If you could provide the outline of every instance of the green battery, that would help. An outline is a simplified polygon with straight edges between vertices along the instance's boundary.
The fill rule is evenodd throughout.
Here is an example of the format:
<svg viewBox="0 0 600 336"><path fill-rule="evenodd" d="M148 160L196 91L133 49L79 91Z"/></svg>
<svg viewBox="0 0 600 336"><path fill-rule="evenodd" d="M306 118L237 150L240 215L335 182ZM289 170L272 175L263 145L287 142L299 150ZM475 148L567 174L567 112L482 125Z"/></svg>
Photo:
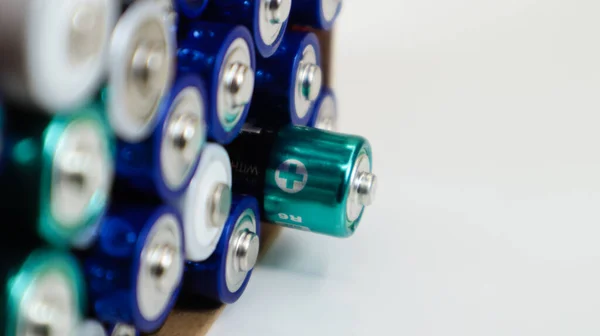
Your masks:
<svg viewBox="0 0 600 336"><path fill-rule="evenodd" d="M233 193L250 194L262 201L263 219L270 222L292 228L339 237L349 237L354 233L360 222L365 208L373 202L377 184L377 178L372 172L373 167L371 146L365 138L359 136L336 133L303 126L287 126L278 131L271 131L261 128L246 126L236 141L227 147L231 159L233 175Z"/></svg>
<svg viewBox="0 0 600 336"><path fill-rule="evenodd" d="M13 111L19 107L6 107L3 168L0 178L0 207L5 219L20 226L12 229L16 235L25 235L36 234L55 247L87 247L91 242L101 218L107 207L114 170L114 139L103 116L103 108L97 104L91 104L76 111L51 117L24 111Z"/></svg>
<svg viewBox="0 0 600 336"><path fill-rule="evenodd" d="M28 252L22 248L11 248L0 261L0 279L4 287L0 295L0 325L3 335L9 336L26 335L62 335L69 336L81 322L86 302L85 292L82 272L76 260L70 254L57 250L42 248Z"/></svg>

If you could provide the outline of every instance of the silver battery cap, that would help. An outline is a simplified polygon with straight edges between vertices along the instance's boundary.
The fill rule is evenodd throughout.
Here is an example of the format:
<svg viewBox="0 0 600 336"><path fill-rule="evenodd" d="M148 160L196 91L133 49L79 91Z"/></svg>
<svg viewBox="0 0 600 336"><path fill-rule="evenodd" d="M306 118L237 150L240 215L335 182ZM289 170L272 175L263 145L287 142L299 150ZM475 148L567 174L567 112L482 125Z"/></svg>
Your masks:
<svg viewBox="0 0 600 336"><path fill-rule="evenodd" d="M316 108L316 118L314 122L314 127L320 129L328 131L336 131L337 127L337 120L338 116L337 109L337 105L335 99L331 94L327 94L320 100L320 104Z"/></svg>
<svg viewBox="0 0 600 336"><path fill-rule="evenodd" d="M183 239L183 233L177 218L171 213L165 213L155 222L147 236L140 258L140 266L137 278L136 296L140 314L147 320L156 320L164 313L172 299L175 290L179 287L183 274L183 266L184 260L182 243Z"/></svg>
<svg viewBox="0 0 600 336"><path fill-rule="evenodd" d="M175 33L164 19L165 12L159 3L150 1L138 1L131 5L117 23L110 48L110 58L108 90L108 114L110 123L118 137L129 142L138 142L147 138L156 127L158 117L157 115L161 100L172 83L174 73Z"/></svg>
<svg viewBox="0 0 600 336"><path fill-rule="evenodd" d="M260 241L259 237L256 233L257 229L256 215L252 209L246 209L238 218L231 236L228 243L228 247L226 259L226 268L225 272L226 284L229 291L233 293L239 290L243 284L248 274L256 264L260 247Z"/></svg>
<svg viewBox="0 0 600 336"><path fill-rule="evenodd" d="M358 219L364 207L371 205L374 201L377 190L378 181L376 175L371 171L372 169L370 161L371 160L366 151L361 151L356 160L354 166L351 176L346 213L348 222L353 222Z"/></svg>
<svg viewBox="0 0 600 336"><path fill-rule="evenodd" d="M284 26L284 24L288 19L291 10L292 0L261 0L261 4L259 10L259 14L258 27L260 36L264 43L269 46L273 44L276 40Z"/></svg>
<svg viewBox="0 0 600 336"><path fill-rule="evenodd" d="M38 275L30 284L25 291L18 308L16 335L70 335L81 319L71 281L60 271L50 270Z"/></svg>
<svg viewBox="0 0 600 336"><path fill-rule="evenodd" d="M298 118L304 118L313 106L313 104L320 94L323 81L323 76L322 71L317 59L317 53L313 45L308 44L302 52L302 58L297 69L294 96L295 107Z"/></svg>
<svg viewBox="0 0 600 336"><path fill-rule="evenodd" d="M92 98L93 94L97 91L106 72L109 42L118 14L117 2L112 0L4 0L0 2L0 53L4 55L0 64L0 89L6 97L27 104L36 104L43 111L50 114L70 112Z"/></svg>
<svg viewBox="0 0 600 336"><path fill-rule="evenodd" d="M106 136L104 127L97 118L76 117L66 125L59 137L53 154L51 170L49 207L51 215L58 225L66 229L82 229L77 245L85 246L90 245L85 240L93 239L93 232L100 221L90 222L92 218L106 206L109 196L114 173L114 163L109 142Z"/></svg>

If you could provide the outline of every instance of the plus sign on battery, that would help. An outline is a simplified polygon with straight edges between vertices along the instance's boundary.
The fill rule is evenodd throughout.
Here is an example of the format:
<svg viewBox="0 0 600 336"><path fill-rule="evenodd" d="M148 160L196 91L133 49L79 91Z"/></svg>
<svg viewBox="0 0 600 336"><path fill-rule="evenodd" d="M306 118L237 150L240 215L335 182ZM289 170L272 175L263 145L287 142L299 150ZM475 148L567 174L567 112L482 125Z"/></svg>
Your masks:
<svg viewBox="0 0 600 336"><path fill-rule="evenodd" d="M308 174L305 166L302 162L293 159L289 159L280 164L275 174L275 178L276 182L280 189L288 193L296 193L304 189L308 178Z"/></svg>

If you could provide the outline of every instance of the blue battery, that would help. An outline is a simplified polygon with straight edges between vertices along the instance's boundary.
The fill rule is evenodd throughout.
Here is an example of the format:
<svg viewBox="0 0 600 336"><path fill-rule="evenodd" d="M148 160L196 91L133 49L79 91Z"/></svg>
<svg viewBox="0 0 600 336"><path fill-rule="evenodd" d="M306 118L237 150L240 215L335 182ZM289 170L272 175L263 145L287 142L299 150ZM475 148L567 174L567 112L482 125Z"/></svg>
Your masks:
<svg viewBox="0 0 600 336"><path fill-rule="evenodd" d="M243 293L248 283L258 256L259 248L260 222L258 201L253 197L249 196L233 196L231 211L216 249L210 258L202 262L193 262L187 261L185 267L183 291L186 295L199 295L219 302L231 304L237 301Z"/></svg>
<svg viewBox="0 0 600 336"><path fill-rule="evenodd" d="M112 324L107 327L107 336L140 336L140 332L133 327L133 326L121 323L116 323L118 324Z"/></svg>
<svg viewBox="0 0 600 336"><path fill-rule="evenodd" d="M308 26L316 29L325 30L331 30L341 10L343 0L293 0L290 17L290 21L292 25Z"/></svg>
<svg viewBox="0 0 600 336"><path fill-rule="evenodd" d="M150 137L142 142L131 143L120 140L117 145L117 184L145 192L152 192L161 197L165 201L176 200L182 195L192 178L199 161L201 149L206 139L206 129L205 114L207 107L207 97L203 82L198 76L188 74L179 77L170 91L163 101L159 111L159 124Z"/></svg>
<svg viewBox="0 0 600 336"><path fill-rule="evenodd" d="M290 31L286 35L279 50L269 59L258 58L257 65L255 91L253 98L253 102L250 113L250 119L259 126L264 127L270 126L279 127L288 124L305 126L309 123L314 104L319 95L323 80L323 76L321 68L321 59L320 46L316 35L312 33Z"/></svg>
<svg viewBox="0 0 600 336"><path fill-rule="evenodd" d="M177 12L190 19L195 19L199 17L204 11L209 0L170 0L172 1Z"/></svg>
<svg viewBox="0 0 600 336"><path fill-rule="evenodd" d="M256 63L255 53L250 33L246 27L224 24L201 22L196 22L179 41L178 58L179 73L191 73L201 76L205 81L208 93L208 107L206 115L209 139L222 144L231 143L239 133L246 119L252 98Z"/></svg>
<svg viewBox="0 0 600 336"><path fill-rule="evenodd" d="M207 21L222 22L232 24L240 24L245 26L252 32L256 46L257 52L263 57L269 57L274 54L279 47L285 33L292 4L292 0L217 0L210 2L202 18Z"/></svg>
<svg viewBox="0 0 600 336"><path fill-rule="evenodd" d="M308 126L329 131L335 131L337 127L338 114L337 109L337 99L332 89L328 88L323 88L321 93L314 105L312 116Z"/></svg>
<svg viewBox="0 0 600 336"><path fill-rule="evenodd" d="M141 332L153 332L162 326L173 306L180 291L184 265L183 246L183 234L180 217L171 207L165 206L157 207L126 205L120 205L112 208L102 224L96 244L88 255L84 259L84 267L93 313L103 323L122 323L131 325Z"/></svg>

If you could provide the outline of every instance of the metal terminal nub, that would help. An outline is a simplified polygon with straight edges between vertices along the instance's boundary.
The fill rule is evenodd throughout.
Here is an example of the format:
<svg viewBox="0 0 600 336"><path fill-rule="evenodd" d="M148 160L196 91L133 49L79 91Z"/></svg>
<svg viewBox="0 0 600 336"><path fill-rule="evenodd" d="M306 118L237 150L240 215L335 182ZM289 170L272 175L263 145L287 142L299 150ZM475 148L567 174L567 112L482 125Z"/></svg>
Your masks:
<svg viewBox="0 0 600 336"><path fill-rule="evenodd" d="M148 259L150 270L152 276L158 279L162 278L169 270L173 264L176 256L176 251L174 247L168 244L156 246L152 249L148 255Z"/></svg>
<svg viewBox="0 0 600 336"><path fill-rule="evenodd" d="M105 9L86 2L81 4L74 12L71 19L69 47L70 45L70 54L72 61L76 64L81 63L99 54L102 49L102 43L106 28L104 19L107 14Z"/></svg>
<svg viewBox="0 0 600 336"><path fill-rule="evenodd" d="M56 308L51 303L42 300L32 303L26 313L26 318L28 322L27 326L30 333L32 335L38 336L53 335L54 331L53 323L56 323L56 319L61 317Z"/></svg>
<svg viewBox="0 0 600 336"><path fill-rule="evenodd" d="M218 183L213 192L210 202L209 210L211 223L215 227L223 227L229 215L231 207L231 203L232 199L231 190L230 186L224 183Z"/></svg>
<svg viewBox="0 0 600 336"><path fill-rule="evenodd" d="M129 325L123 324L117 324L114 328L112 334L109 336L134 336L136 335L136 331L134 327Z"/></svg>
<svg viewBox="0 0 600 336"><path fill-rule="evenodd" d="M251 99L254 87L254 73L250 67L239 62L235 62L230 64L225 74L225 83L228 91L231 96L234 107L237 107L245 105L249 103Z"/></svg>
<svg viewBox="0 0 600 336"><path fill-rule="evenodd" d="M300 81L300 85L303 98L310 101L315 101L318 97L321 90L322 82L322 72L320 66L312 63L306 63L301 66L299 79Z"/></svg>
<svg viewBox="0 0 600 336"><path fill-rule="evenodd" d="M377 187L377 177L373 173L367 172L361 172L358 176L356 185L358 198L359 203L364 206L368 206L372 204L375 198Z"/></svg>
<svg viewBox="0 0 600 336"><path fill-rule="evenodd" d="M267 18L271 24L280 24L284 22L288 19L291 9L291 0L265 0L265 5L267 9Z"/></svg>
<svg viewBox="0 0 600 336"><path fill-rule="evenodd" d="M240 233L235 246L235 253L234 255L237 261L238 271L243 272L248 272L253 269L257 261L260 248L260 240L258 234L245 230Z"/></svg>
<svg viewBox="0 0 600 336"><path fill-rule="evenodd" d="M184 156L187 161L191 161L192 157L195 153L195 149L191 147L192 154L185 150L190 148L189 144L194 142L194 139L199 136L198 129L200 122L199 118L195 114L189 113L184 113L169 122L168 132L175 148L184 153Z"/></svg>
<svg viewBox="0 0 600 336"><path fill-rule="evenodd" d="M79 192L83 192L87 186L88 181L87 177L93 156L85 151L79 150L73 150L66 153L58 159L58 163L57 167L59 172L59 177L61 180L67 182L68 187L74 187Z"/></svg>
<svg viewBox="0 0 600 336"><path fill-rule="evenodd" d="M160 89L166 80L167 72L163 71L165 59L165 49L161 46L144 43L139 45L133 54L132 63L132 70L135 77L140 83L145 90Z"/></svg>

